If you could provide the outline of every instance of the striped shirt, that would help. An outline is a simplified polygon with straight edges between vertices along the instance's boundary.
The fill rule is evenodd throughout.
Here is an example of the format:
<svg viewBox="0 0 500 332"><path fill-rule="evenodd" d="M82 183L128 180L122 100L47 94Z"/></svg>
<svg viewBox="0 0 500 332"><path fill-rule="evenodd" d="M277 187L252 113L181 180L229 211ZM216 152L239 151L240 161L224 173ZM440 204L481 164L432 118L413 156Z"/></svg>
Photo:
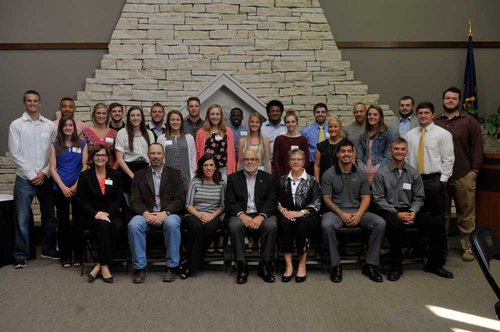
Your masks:
<svg viewBox="0 0 500 332"><path fill-rule="evenodd" d="M16 175L24 179L31 180L41 171L49 177L49 151L51 143L55 140L57 133L57 129L54 123L50 120L40 115L39 120L35 121L31 120L26 111L22 116L11 123L9 130L9 149L11 156L17 167L16 171Z"/></svg>
<svg viewBox="0 0 500 332"><path fill-rule="evenodd" d="M212 213L218 209L224 210L225 192L225 184L222 180L219 184L203 182L199 177L195 177L190 182L187 194L186 206L192 205L199 213Z"/></svg>

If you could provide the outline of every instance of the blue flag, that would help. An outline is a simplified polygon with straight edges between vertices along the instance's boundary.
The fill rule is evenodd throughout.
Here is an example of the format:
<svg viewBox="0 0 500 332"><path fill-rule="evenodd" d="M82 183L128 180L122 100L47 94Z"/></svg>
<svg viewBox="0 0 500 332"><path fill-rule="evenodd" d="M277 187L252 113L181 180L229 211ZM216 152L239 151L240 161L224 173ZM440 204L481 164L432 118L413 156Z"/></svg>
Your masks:
<svg viewBox="0 0 500 332"><path fill-rule="evenodd" d="M473 42L472 35L469 33L468 42L467 55L465 71L464 82L463 103L464 109L470 111L470 113L476 113L478 109L478 102L477 89L474 58L473 49Z"/></svg>

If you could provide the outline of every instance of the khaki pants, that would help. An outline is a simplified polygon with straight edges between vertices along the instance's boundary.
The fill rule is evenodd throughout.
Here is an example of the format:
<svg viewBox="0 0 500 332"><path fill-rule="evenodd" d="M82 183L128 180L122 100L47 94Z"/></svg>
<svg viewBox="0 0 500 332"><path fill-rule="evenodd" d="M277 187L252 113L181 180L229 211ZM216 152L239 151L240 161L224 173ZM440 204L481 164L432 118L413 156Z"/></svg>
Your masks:
<svg viewBox="0 0 500 332"><path fill-rule="evenodd" d="M475 228L475 203L476 181L477 174L471 171L463 177L455 180L449 181L445 193L445 219L446 229L448 232L451 214L451 199L454 199L457 215L457 224L459 229L461 246L463 250L470 249L469 236Z"/></svg>

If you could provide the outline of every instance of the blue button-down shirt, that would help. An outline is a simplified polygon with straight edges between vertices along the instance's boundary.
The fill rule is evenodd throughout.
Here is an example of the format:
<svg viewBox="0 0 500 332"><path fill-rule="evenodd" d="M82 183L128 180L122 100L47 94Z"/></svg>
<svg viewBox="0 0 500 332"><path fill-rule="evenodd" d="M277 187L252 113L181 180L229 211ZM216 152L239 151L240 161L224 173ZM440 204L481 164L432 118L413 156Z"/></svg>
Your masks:
<svg viewBox="0 0 500 332"><path fill-rule="evenodd" d="M232 123L229 123L228 126L233 132L234 141L235 153L236 159L238 156L238 145L239 141L242 136L244 137L248 136L248 129L245 125L241 124L240 126L236 127L233 126Z"/></svg>
<svg viewBox="0 0 500 332"><path fill-rule="evenodd" d="M263 136L268 138L270 143L270 156L272 161L273 154L274 142L276 137L285 134L287 131L286 127L282 121L278 126L276 126L272 125L269 121L266 121L262 126L261 132Z"/></svg>
<svg viewBox="0 0 500 332"><path fill-rule="evenodd" d="M306 127L301 131L301 135L305 137L309 144L309 159L310 163L315 163L315 153L316 147L319 142L318 141L319 136L320 124L315 122ZM326 121L323 124L324 137L327 139L329 138L328 125Z"/></svg>
<svg viewBox="0 0 500 332"><path fill-rule="evenodd" d="M410 129L411 129L412 115L408 116L410 117L404 118L401 117L399 123L399 136L405 139L407 138L407 134Z"/></svg>

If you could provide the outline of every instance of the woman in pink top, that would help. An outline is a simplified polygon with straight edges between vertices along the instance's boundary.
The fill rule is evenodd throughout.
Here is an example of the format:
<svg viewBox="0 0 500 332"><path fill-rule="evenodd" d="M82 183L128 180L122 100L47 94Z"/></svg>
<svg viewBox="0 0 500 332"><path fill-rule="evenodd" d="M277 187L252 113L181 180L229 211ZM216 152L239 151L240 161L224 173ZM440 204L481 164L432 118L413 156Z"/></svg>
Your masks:
<svg viewBox="0 0 500 332"><path fill-rule="evenodd" d="M196 160L198 161L205 153L215 155L219 163L221 173L225 182L227 181L227 176L235 172L236 164L234 144L234 140L232 130L224 125L222 107L217 104L209 105L206 115L205 123L203 125L198 131L196 135Z"/></svg>

